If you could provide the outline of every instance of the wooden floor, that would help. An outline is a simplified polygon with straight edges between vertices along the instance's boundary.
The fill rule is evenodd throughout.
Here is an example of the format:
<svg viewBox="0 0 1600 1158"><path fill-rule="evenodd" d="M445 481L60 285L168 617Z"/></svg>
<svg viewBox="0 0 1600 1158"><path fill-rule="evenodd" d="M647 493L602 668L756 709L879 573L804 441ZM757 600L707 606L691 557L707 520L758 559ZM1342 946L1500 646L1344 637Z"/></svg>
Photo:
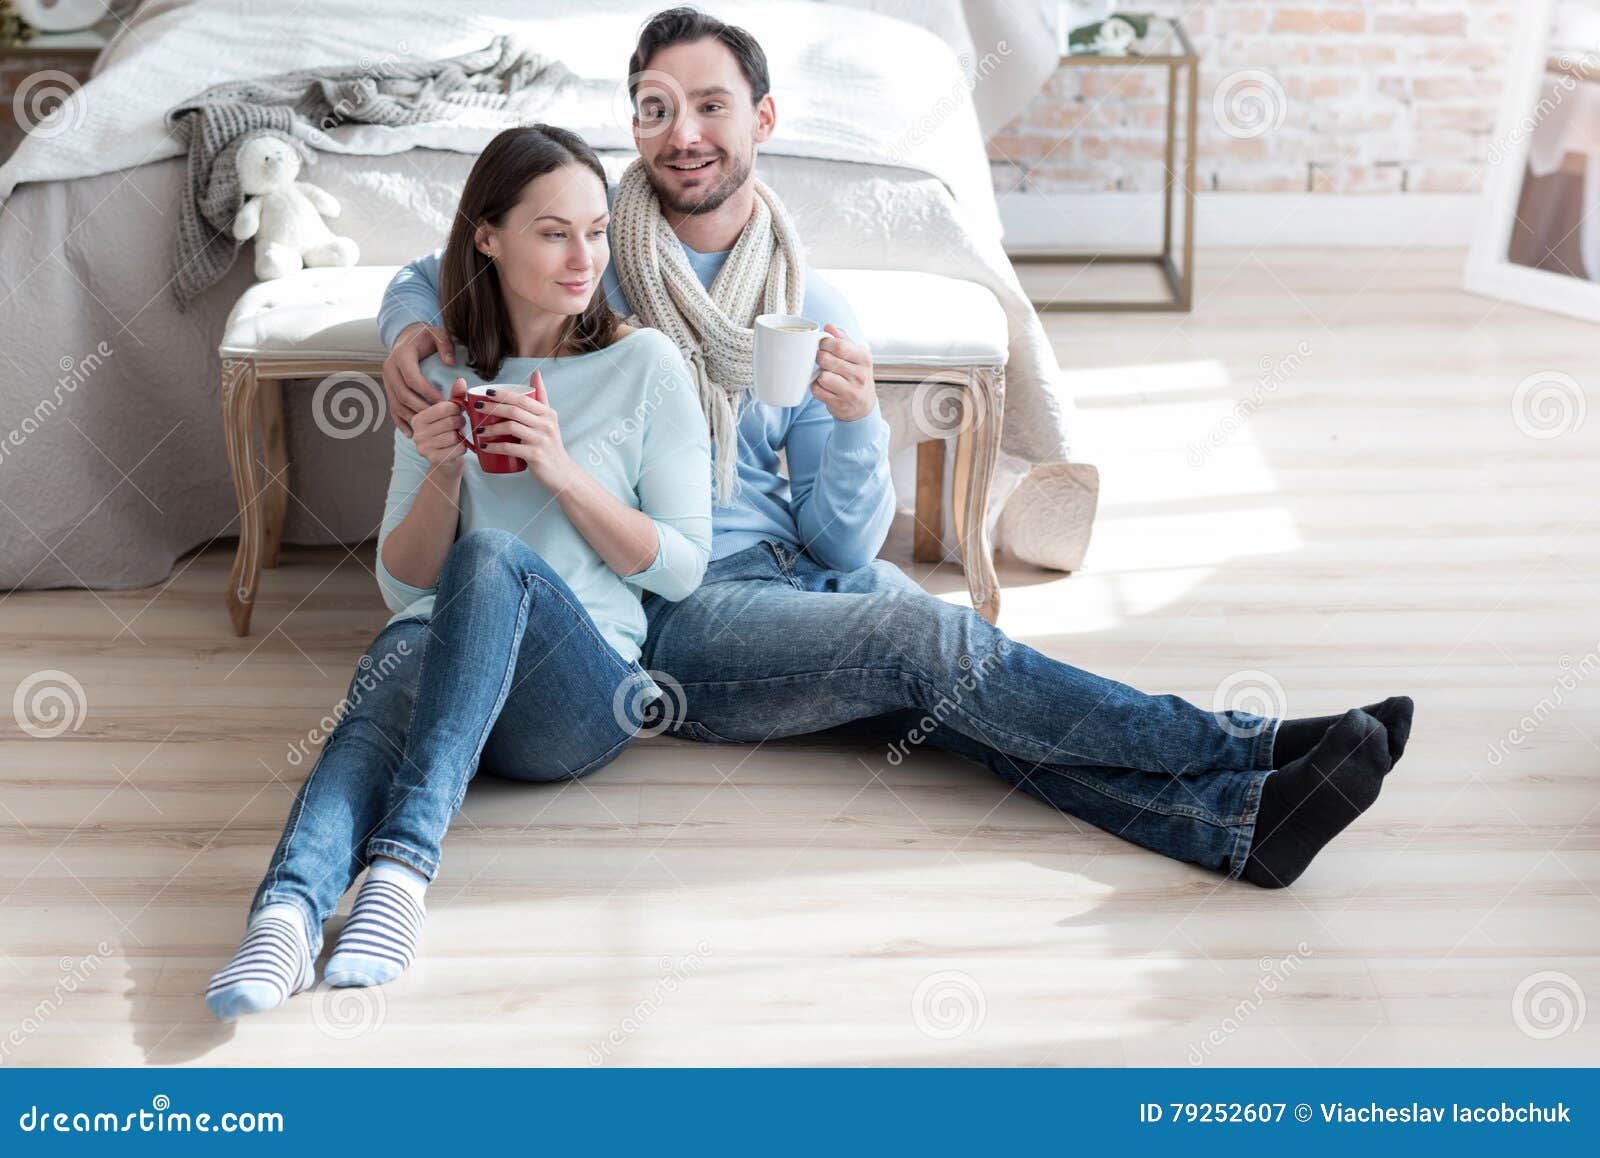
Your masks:
<svg viewBox="0 0 1600 1158"><path fill-rule="evenodd" d="M212 1022L199 994L230 950L306 764L291 757L342 695L353 663L384 618L363 551L295 550L266 578L253 638L230 635L222 598L231 546L194 555L158 590L15 593L0 599L2 689L54 668L84 689L76 730L41 740L0 719L0 1064L1289 1064L1600 1064L1600 1010L1579 1022L1585 998L1600 1000L1600 544L1600 414L1554 438L1534 437L1551 412L1513 404L1529 376L1565 372L1595 391L1595 328L1459 293L1459 252L1204 253L1194 315L1047 318L1080 408L1081 454L1103 470L1103 509L1086 571L1069 578L1006 565L1002 627L1059 659L1210 705L1220 686L1278 698L1289 715L1329 712L1403 690L1419 703L1412 748L1375 807L1291 891L1264 892L1159 858L1058 814L969 763L922 751L896 767L878 750L643 743L592 779L560 788L476 785L448 842L419 966L383 991L319 991L237 1026ZM944 598L962 599L958 574L922 575Z"/></svg>

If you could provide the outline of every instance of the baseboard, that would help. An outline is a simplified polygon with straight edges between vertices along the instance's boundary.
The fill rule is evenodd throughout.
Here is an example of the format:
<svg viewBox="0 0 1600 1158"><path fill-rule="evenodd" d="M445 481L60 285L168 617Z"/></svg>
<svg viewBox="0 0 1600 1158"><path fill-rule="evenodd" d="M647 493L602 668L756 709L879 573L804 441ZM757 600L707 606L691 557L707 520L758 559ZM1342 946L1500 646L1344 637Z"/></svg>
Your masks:
<svg viewBox="0 0 1600 1158"><path fill-rule="evenodd" d="M1208 247L1463 247L1469 245L1479 217L1479 194L1378 194L1236 193L1216 192L1197 195L1196 243ZM1101 253L1160 249L1163 201L1158 194L1112 193L1012 194L998 197L1008 250L1042 247Z"/></svg>

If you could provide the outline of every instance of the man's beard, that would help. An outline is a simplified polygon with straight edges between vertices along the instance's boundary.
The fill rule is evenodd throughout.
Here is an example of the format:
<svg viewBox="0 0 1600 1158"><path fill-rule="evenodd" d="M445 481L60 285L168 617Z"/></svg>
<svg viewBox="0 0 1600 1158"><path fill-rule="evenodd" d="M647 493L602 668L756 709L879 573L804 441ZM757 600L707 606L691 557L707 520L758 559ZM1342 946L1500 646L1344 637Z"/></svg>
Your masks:
<svg viewBox="0 0 1600 1158"><path fill-rule="evenodd" d="M646 168L647 176L663 210L688 215L709 213L720 207L747 179L751 171L750 159L723 154L729 163L722 178L710 189L702 191L690 191L680 200L673 190L665 189L658 182L653 166Z"/></svg>

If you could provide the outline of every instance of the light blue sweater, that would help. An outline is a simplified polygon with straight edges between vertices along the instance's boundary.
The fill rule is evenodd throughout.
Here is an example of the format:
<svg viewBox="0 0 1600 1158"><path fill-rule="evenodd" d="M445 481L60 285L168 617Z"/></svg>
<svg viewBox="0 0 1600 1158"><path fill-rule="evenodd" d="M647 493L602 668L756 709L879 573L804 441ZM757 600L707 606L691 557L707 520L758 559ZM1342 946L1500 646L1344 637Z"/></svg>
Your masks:
<svg viewBox="0 0 1600 1158"><path fill-rule="evenodd" d="M646 627L640 592L653 591L672 601L682 599L698 585L708 561L711 543L710 459L707 430L692 374L675 345L660 331L641 327L603 350L556 358L508 358L493 379L480 379L466 363L466 348L456 346L457 367L447 367L435 355L422 362L424 373L445 397L458 375L471 387L486 382L527 383L534 369L540 369L548 400L556 412L567 454L623 503L652 517L659 536L659 553L650 567L626 578L617 576L570 522L555 496L526 471L503 475L485 473L470 450L466 453L460 493L457 538L481 527L510 530L551 564L581 601L606 641L629 663L639 657ZM429 466L410 439L396 429L394 465L378 545L377 573L383 597L397 619L431 616L435 587L421 588L396 580L382 561L383 543L409 512Z"/></svg>
<svg viewBox="0 0 1600 1158"><path fill-rule="evenodd" d="M713 557L721 558L768 539L807 553L824 566L849 571L869 564L883 545L894 515L895 501L888 462L889 426L876 405L868 415L848 423L835 420L822 402L810 394L799 407L777 408L754 401L753 393L739 415L738 473L741 484L731 505L713 509ZM412 262L399 271L385 293L379 318L381 338L390 347L403 329L416 321L439 325L438 253ZM834 324L858 342L863 339L859 323L839 291L807 267L803 312L820 324ZM702 253L684 245L685 256L703 284L710 287L730 251ZM604 271L603 286L612 308L625 316L631 313L612 264ZM780 471L780 452L784 452L788 478Z"/></svg>

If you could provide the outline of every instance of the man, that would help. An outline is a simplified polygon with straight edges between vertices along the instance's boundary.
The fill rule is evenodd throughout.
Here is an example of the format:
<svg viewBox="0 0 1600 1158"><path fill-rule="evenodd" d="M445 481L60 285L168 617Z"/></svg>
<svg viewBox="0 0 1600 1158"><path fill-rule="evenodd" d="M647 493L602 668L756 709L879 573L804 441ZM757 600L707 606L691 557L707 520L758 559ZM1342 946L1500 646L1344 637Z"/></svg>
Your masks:
<svg viewBox="0 0 1600 1158"><path fill-rule="evenodd" d="M854 316L832 287L807 269L803 313L827 324L809 399L785 411L753 401L748 381L702 384L709 421L724 388L736 407L736 433L716 440L724 466L736 465L736 488L718 490L712 560L700 589L678 603L647 597L649 632L641 664L683 689L674 735L700 741L745 743L838 728L855 737L934 746L982 762L1012 784L1073 815L1159 852L1271 888L1292 884L1317 853L1372 802L1410 734L1411 701L1401 696L1333 718L1276 721L1237 711L1210 713L1173 696L1154 697L1058 662L1011 640L972 611L934 599L890 563L876 559L894 513L886 428ZM697 368L713 369L712 342L682 314L683 285L659 293L656 251L633 240L640 228L633 197L648 180L648 214L659 213L708 296L730 254L748 263L750 230L772 231L771 261L783 261L781 205L753 174L755 150L775 129L777 112L763 51L750 34L690 8L656 14L643 28L629 67L637 160L624 178L613 219L617 256L604 287L613 308L674 333ZM438 325L437 259L423 258L399 273L386 296L379 324L390 351L383 377L396 423L433 400L417 361L450 345ZM700 323L725 326L714 301L683 306ZM731 322L746 338L759 304Z"/></svg>

